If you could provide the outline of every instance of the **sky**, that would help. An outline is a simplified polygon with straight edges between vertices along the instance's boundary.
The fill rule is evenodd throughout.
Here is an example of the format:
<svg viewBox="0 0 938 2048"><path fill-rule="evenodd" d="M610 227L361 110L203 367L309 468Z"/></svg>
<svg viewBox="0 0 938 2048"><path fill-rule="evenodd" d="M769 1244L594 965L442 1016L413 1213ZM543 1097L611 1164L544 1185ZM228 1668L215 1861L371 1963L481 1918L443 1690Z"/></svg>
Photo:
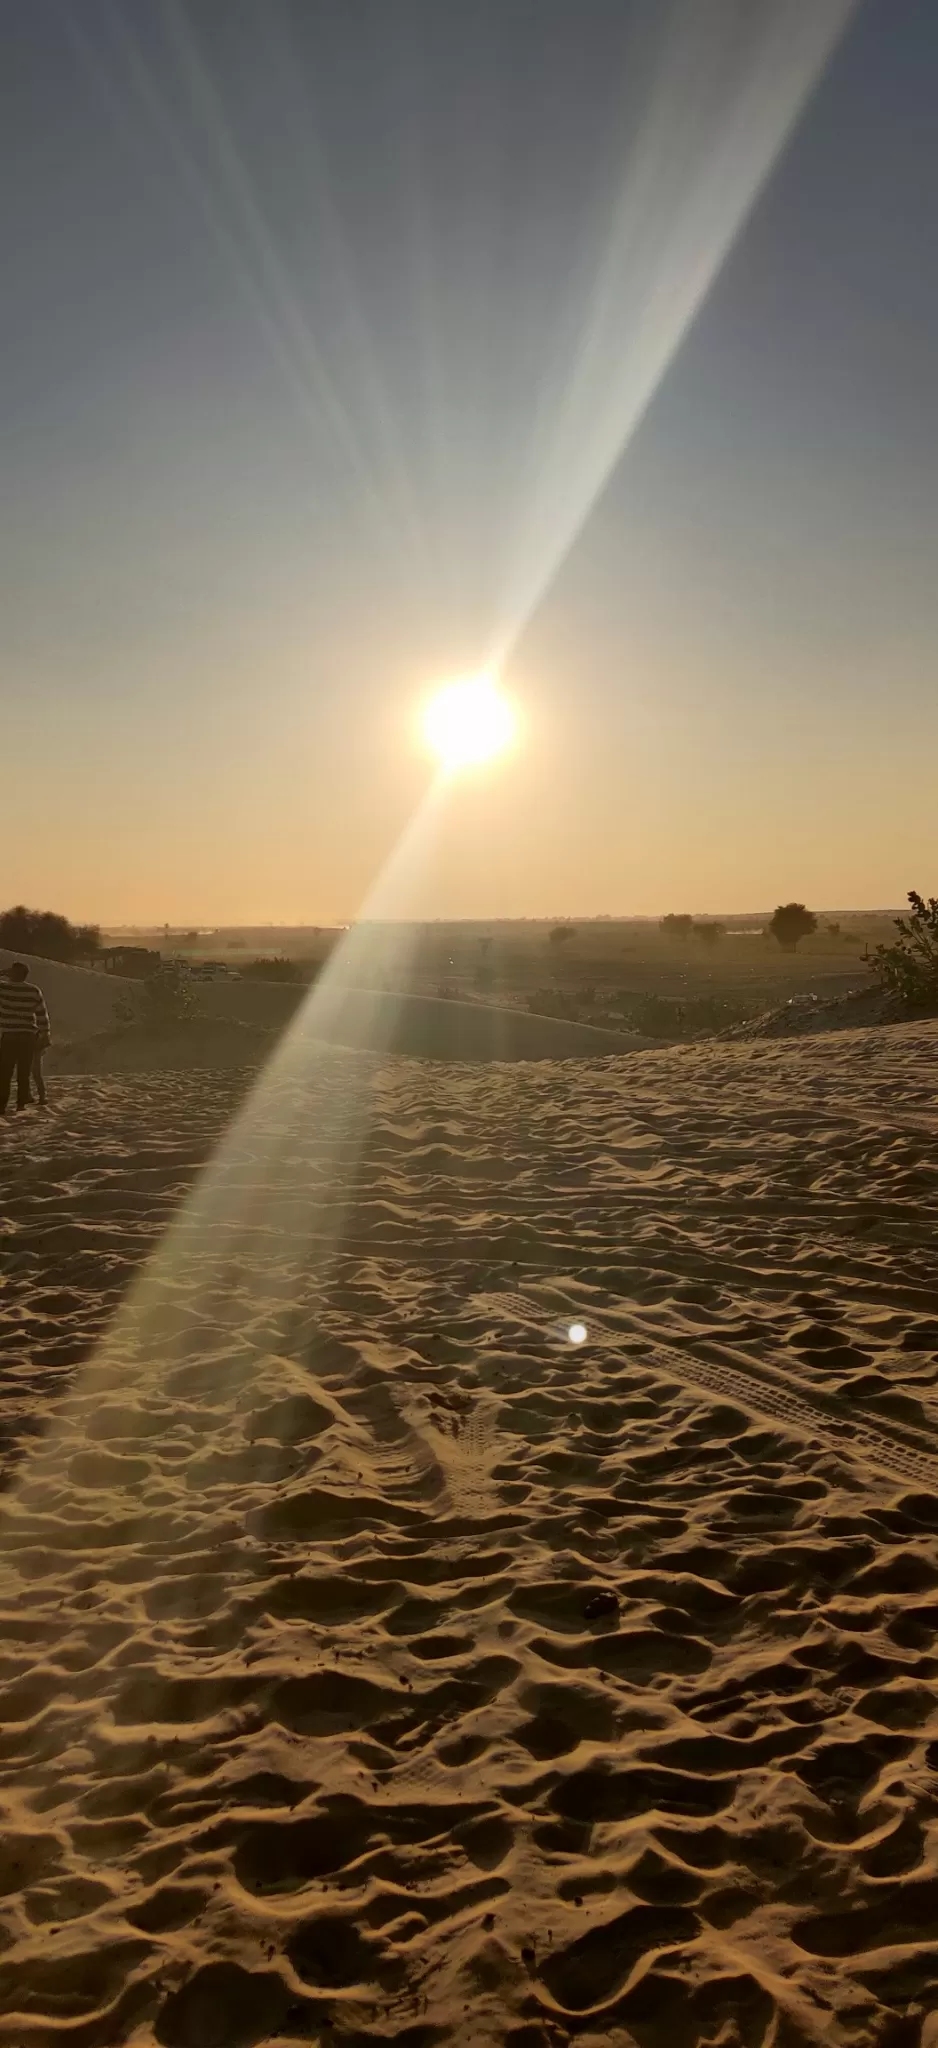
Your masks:
<svg viewBox="0 0 938 2048"><path fill-rule="evenodd" d="M3 896L105 923L345 922L378 894L390 914L465 917L740 911L795 897L821 907L877 907L938 890L936 833L938 532L931 504L938 453L938 274L932 241L938 209L938 8L930 0L388 0L13 0L0 13L0 459L0 670L5 772L0 827ZM417 741L417 710L430 687L498 659L522 715L519 747L421 812L432 770Z"/></svg>

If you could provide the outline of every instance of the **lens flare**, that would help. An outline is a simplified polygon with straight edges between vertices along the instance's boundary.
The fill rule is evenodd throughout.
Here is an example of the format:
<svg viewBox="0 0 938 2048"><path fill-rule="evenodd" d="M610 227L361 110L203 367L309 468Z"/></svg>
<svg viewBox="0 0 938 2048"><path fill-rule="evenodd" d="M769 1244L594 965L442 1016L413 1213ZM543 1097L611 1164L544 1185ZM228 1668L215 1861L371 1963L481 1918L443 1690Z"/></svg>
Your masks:
<svg viewBox="0 0 938 2048"><path fill-rule="evenodd" d="M426 744L445 772L453 773L488 763L504 753L513 742L517 731L517 720L514 708L492 675L483 674L448 683L439 689L426 705L423 716L423 733Z"/></svg>

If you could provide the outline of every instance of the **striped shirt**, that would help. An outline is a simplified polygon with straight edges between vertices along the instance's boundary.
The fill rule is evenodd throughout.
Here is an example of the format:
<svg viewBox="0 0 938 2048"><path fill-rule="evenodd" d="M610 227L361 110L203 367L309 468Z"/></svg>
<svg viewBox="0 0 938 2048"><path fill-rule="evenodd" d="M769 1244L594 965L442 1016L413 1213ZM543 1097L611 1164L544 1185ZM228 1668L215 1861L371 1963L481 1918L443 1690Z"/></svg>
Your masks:
<svg viewBox="0 0 938 2048"><path fill-rule="evenodd" d="M15 1032L35 1032L39 1037L48 1039L50 1034L49 1017L43 996L39 988L30 981L12 981L0 973L0 1033Z"/></svg>

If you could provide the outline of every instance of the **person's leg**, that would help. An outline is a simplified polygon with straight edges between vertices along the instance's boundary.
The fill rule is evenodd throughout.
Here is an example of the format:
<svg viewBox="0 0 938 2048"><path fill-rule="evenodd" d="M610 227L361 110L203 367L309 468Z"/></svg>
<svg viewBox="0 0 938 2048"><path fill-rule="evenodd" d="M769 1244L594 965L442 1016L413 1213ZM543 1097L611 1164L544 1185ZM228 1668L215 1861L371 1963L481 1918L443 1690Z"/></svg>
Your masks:
<svg viewBox="0 0 938 2048"><path fill-rule="evenodd" d="M19 1039L16 1058L17 1108L21 1110L30 1104L30 1077L34 1047L34 1033L23 1033L18 1035Z"/></svg>
<svg viewBox="0 0 938 2048"><path fill-rule="evenodd" d="M5 1113L8 1105L10 1087L15 1065L15 1044L11 1033L1 1033L0 1038L0 1114Z"/></svg>
<svg viewBox="0 0 938 2048"><path fill-rule="evenodd" d="M34 1085L39 1106L44 1107L46 1103L46 1091L43 1072L43 1060L44 1048L37 1045L33 1052L31 1066L31 1079Z"/></svg>

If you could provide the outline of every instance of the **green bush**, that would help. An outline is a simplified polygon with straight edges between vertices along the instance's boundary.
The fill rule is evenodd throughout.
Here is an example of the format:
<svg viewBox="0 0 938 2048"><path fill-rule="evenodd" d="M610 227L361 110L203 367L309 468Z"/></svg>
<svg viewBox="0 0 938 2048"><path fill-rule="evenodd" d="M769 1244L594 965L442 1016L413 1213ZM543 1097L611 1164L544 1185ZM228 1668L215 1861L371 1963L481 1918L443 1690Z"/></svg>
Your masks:
<svg viewBox="0 0 938 2048"><path fill-rule="evenodd" d="M911 912L909 918L897 918L894 925L900 937L892 946L877 945L870 959L870 971L882 989L897 996L911 1007L927 1007L938 1002L938 898L924 899L914 890L908 896Z"/></svg>

